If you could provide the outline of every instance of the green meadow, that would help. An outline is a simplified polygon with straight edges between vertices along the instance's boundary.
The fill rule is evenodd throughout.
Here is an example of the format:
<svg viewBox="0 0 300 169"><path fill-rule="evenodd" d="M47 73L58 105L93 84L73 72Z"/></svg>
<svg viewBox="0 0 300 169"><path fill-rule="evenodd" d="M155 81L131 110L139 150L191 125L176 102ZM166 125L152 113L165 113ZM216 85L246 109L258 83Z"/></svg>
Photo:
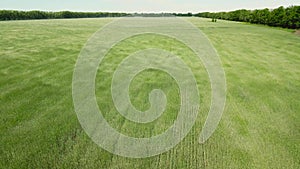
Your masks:
<svg viewBox="0 0 300 169"><path fill-rule="evenodd" d="M179 89L174 79L164 72L151 69L142 72L134 78L130 86L130 97L133 104L138 110L147 110L150 106L148 95L153 89L159 88L163 90L168 100L166 110L160 118L148 124L140 124L129 121L119 114L114 106L110 90L113 73L122 60L135 51L150 48L158 48L166 50L180 57L191 69L197 81L200 98L200 109L196 123L185 139L169 151L159 155L142 159L127 158L111 154L94 143L83 130L77 118L72 99L72 83L73 73L78 55L88 39L99 29L115 19L73 19L18 21L0 21L0 164L0 168L14 168L18 169L27 168L187 168L283 168L296 169L300 167L300 36L295 34L292 30L220 20L213 22L209 19L191 17L186 19L200 29L213 44L220 57L226 76L227 89L226 106L220 124L210 139L203 144L198 144L198 138L207 116L210 106L211 93L210 82L204 66L191 49L180 42L168 37L152 34L138 35L122 41L113 47L100 64L96 79L96 93L98 105L109 124L121 133L134 137L148 137L162 133L172 125L180 108Z"/></svg>

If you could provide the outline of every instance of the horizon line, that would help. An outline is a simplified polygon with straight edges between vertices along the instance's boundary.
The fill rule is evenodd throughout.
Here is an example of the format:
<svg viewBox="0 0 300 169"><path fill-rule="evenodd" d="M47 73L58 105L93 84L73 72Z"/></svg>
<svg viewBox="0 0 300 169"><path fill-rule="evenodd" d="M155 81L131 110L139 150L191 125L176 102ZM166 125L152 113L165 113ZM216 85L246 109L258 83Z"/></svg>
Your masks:
<svg viewBox="0 0 300 169"><path fill-rule="evenodd" d="M0 10L4 10L23 11L35 11L54 12L60 12L64 11L77 12L98 12L117 13L129 13L127 14L142 13L146 14L149 13L153 14L170 13L189 13L196 14L194 13L212 12L228 12L245 9L246 10L254 10L259 9L257 10L264 9L274 9L278 8L282 6L286 8L289 7L294 6L298 6L300 5L295 5L291 4L293 5L280 5L276 7L272 7L252 8L237 8L229 10L205 10L207 11L199 10L198 12L192 11L118 11L110 10L112 11L106 10L79 10L69 9L55 10L37 9L28 9L12 8L0 9Z"/></svg>

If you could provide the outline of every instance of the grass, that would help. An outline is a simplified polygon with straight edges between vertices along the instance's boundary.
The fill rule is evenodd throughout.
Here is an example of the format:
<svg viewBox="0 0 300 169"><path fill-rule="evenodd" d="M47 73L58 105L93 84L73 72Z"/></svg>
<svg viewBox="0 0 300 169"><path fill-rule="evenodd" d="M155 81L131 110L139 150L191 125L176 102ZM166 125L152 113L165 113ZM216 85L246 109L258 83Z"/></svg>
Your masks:
<svg viewBox="0 0 300 169"><path fill-rule="evenodd" d="M226 74L227 84L227 103L221 122L213 136L204 145L198 144L198 137L206 117L210 102L210 84L205 69L201 63L186 46L170 38L151 34L136 36L121 42L111 50L102 62L98 71L96 82L96 92L98 104L107 119L114 128L127 135L138 137L146 137L160 133L170 126L176 117L176 112L179 108L178 88L174 80L164 73L154 70L144 71L135 78L130 87L130 96L134 105L139 109L145 110L149 107L148 94L152 89L158 87L164 90L168 98L168 107L163 116L150 124L142 125L130 122L119 115L113 106L109 89L113 71L121 60L133 51L150 47L156 47L168 50L182 58L191 68L196 77L201 98L200 111L196 124L186 138L170 151L157 156L144 159L131 159L113 155L94 144L81 128L73 108L71 83L73 71L78 54L87 40L93 33L112 19L85 19L63 20L19 21L0 22L0 111L1 115L0 120L0 168L300 168L300 104L299 100L300 92L300 37L288 30L219 20L213 24L209 19L189 18L189 20L202 30L214 45L220 56Z"/></svg>

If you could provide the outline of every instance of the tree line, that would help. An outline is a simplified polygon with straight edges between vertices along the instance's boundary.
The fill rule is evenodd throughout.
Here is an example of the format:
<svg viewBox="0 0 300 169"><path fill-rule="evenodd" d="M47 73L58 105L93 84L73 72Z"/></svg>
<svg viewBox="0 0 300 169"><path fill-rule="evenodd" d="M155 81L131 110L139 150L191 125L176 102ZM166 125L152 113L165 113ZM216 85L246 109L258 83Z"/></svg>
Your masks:
<svg viewBox="0 0 300 169"><path fill-rule="evenodd" d="M263 9L249 10L243 9L234 11L226 12L220 12L214 13L206 12L195 14L194 16L209 18L220 19L234 21L247 22L257 24L262 24L277 27L289 28L294 29L299 29L300 27L300 6L292 6L285 8L281 6L281 7L274 9L271 10L266 8L267 9Z"/></svg>
<svg viewBox="0 0 300 169"><path fill-rule="evenodd" d="M23 20L44 19L53 19L74 18L88 18L109 17L121 17L125 16L138 17L172 17L176 16L185 17L190 17L194 15L191 13L119 13L99 12L78 12L64 11L56 12L36 11L38 10L32 11L27 11L7 10L0 10L0 21L7 20Z"/></svg>
<svg viewBox="0 0 300 169"><path fill-rule="evenodd" d="M174 15L170 13L134 13L130 15L127 16L138 17L174 17Z"/></svg>
<svg viewBox="0 0 300 169"><path fill-rule="evenodd" d="M41 19L53 19L72 18L88 18L107 17L118 17L127 16L130 14L124 13L119 13L99 12L78 12L64 11L56 12L36 11L26 11L6 10L0 10L0 20L22 20Z"/></svg>
<svg viewBox="0 0 300 169"><path fill-rule="evenodd" d="M35 11L26 11L4 10L0 10L0 20L19 20L42 19L50 19L73 18L87 18L110 17L137 16L159 17L174 16L189 17L194 16L199 17L212 18L213 20L217 19L221 19L234 21L247 22L257 24L262 24L271 26L287 28L296 29L300 29L300 6L292 6L285 8L281 6L281 7L271 10L266 8L266 9L247 10L245 9L227 12L204 12L196 14L188 13L171 13L149 14L144 13L140 14L136 13L132 14L126 13L120 13L98 12L79 12L63 11L57 12Z"/></svg>

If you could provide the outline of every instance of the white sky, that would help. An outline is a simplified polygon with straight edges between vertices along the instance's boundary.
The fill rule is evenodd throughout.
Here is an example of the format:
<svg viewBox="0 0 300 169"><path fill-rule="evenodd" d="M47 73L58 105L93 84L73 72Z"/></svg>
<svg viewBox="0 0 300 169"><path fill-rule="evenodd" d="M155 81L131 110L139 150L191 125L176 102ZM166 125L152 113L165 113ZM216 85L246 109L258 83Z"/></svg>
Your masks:
<svg viewBox="0 0 300 169"><path fill-rule="evenodd" d="M32 10L59 11L63 10L80 11L98 11L121 12L185 12L192 12L194 13L208 11L229 11L239 9L250 9L271 8L275 8L281 6L300 5L300 0L0 0L0 9Z"/></svg>

